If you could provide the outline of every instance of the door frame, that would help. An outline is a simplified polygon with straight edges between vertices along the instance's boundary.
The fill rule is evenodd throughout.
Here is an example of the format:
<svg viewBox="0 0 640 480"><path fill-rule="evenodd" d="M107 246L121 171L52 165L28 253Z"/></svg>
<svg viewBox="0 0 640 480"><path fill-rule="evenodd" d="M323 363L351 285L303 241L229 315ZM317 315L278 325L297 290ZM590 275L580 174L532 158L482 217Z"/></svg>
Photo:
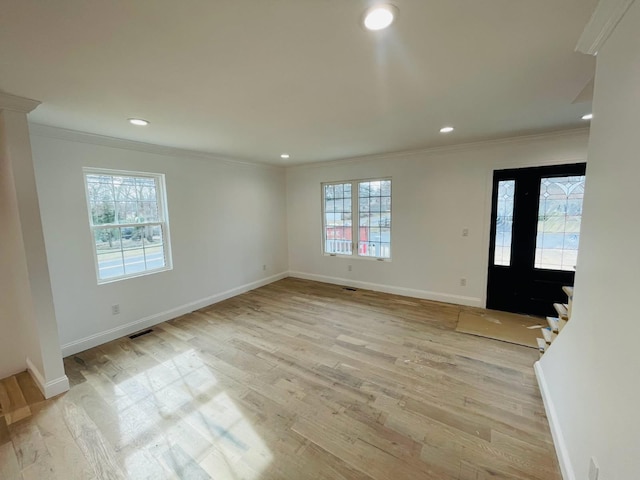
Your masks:
<svg viewBox="0 0 640 480"><path fill-rule="evenodd" d="M491 245L492 213L493 185L494 174L496 170L507 170L512 169L553 166L584 163L588 164L585 156L579 157L572 156L568 158L555 158L547 160L528 160L517 163L512 161L497 162L490 165L485 178L485 197L483 230L482 237L482 246L483 256L481 266L484 270L480 287L482 288L482 295L480 298L480 306L486 310L488 293L487 295L489 275L489 252Z"/></svg>

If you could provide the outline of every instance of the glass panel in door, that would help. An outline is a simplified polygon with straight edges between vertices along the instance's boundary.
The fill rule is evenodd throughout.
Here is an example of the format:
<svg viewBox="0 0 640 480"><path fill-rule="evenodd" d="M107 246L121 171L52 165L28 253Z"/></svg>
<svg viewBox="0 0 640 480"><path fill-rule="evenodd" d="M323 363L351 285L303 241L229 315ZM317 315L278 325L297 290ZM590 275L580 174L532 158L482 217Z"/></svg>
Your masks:
<svg viewBox="0 0 640 480"><path fill-rule="evenodd" d="M513 219L514 202L515 180L500 180L498 185L495 227L494 265L510 266L511 262L511 249L512 241Z"/></svg>
<svg viewBox="0 0 640 480"><path fill-rule="evenodd" d="M549 177L540 179L540 191L534 267L540 269L574 271L577 259L585 181L585 176L567 176L563 177Z"/></svg>

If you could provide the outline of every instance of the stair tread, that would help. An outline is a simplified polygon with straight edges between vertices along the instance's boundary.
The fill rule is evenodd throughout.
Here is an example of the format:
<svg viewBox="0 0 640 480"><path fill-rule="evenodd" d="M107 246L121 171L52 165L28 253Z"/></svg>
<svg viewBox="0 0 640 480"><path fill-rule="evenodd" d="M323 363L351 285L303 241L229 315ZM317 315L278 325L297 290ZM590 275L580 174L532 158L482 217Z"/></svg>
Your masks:
<svg viewBox="0 0 640 480"><path fill-rule="evenodd" d="M541 329L544 339L547 344L551 344L557 335L552 331L550 327L546 327Z"/></svg>
<svg viewBox="0 0 640 480"><path fill-rule="evenodd" d="M573 295L574 290L573 286L563 286L562 289L567 295L570 299Z"/></svg>
<svg viewBox="0 0 640 480"><path fill-rule="evenodd" d="M564 304L558 303L554 303L553 305L558 314L560 319L567 320L568 320L568 306Z"/></svg>
<svg viewBox="0 0 640 480"><path fill-rule="evenodd" d="M559 319L556 317L546 317L548 323L553 332L557 333L559 330Z"/></svg>
<svg viewBox="0 0 640 480"><path fill-rule="evenodd" d="M544 352L547 346L547 344L545 340L541 338L537 338L536 340L537 342L539 351L542 353Z"/></svg>
<svg viewBox="0 0 640 480"><path fill-rule="evenodd" d="M559 332L562 331L562 330L567 323L567 320L563 319L559 319Z"/></svg>

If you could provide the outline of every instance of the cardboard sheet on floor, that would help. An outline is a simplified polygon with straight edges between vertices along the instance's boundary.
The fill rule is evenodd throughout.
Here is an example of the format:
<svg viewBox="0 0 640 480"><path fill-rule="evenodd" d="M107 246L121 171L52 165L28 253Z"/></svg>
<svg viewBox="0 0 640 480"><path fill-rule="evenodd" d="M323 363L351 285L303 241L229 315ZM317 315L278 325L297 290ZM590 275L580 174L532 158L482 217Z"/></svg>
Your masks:
<svg viewBox="0 0 640 480"><path fill-rule="evenodd" d="M537 326L544 326L543 319L529 316L490 310L479 311L463 310L459 316L456 331L460 332L507 342L538 349L536 339L543 336L539 328L530 328Z"/></svg>

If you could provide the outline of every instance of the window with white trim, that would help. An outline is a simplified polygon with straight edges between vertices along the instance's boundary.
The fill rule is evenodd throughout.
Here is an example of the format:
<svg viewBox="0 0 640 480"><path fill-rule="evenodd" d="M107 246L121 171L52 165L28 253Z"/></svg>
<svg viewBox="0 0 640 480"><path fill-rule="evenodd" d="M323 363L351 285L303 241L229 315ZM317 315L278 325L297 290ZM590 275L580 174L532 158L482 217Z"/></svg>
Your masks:
<svg viewBox="0 0 640 480"><path fill-rule="evenodd" d="M391 259L391 179L376 179L322 183L323 224L323 252L328 255L353 255L355 250L357 256L381 259Z"/></svg>
<svg viewBox="0 0 640 480"><path fill-rule="evenodd" d="M93 241L98 284L171 269L171 262L168 219L166 203L164 175L159 174L84 168L84 174L89 214L89 223Z"/></svg>

